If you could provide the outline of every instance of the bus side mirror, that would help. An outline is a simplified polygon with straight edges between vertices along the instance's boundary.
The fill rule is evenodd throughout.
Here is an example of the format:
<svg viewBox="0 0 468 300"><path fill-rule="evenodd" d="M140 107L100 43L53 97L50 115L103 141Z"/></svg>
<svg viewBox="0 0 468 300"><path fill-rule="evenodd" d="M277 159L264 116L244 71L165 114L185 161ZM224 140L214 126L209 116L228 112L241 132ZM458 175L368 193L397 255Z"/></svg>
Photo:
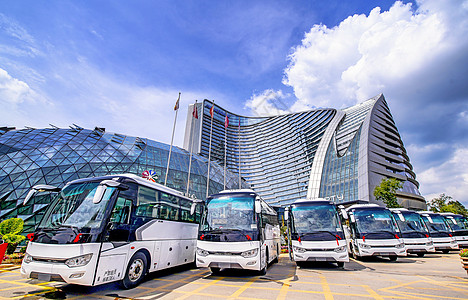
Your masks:
<svg viewBox="0 0 468 300"><path fill-rule="evenodd" d="M343 208L341 211L341 213L342 215L345 220L347 220L349 217L347 213Z"/></svg>
<svg viewBox="0 0 468 300"><path fill-rule="evenodd" d="M112 180L105 180L100 183L96 189L96 191L93 198L93 203L95 204L99 204L102 200L104 194L107 187L114 187L118 188L122 190L128 189L128 186L119 182Z"/></svg>
<svg viewBox="0 0 468 300"><path fill-rule="evenodd" d="M59 192L61 189L54 186L48 185L35 185L37 186L33 186L26 196L23 202L23 205L27 205L25 204L38 192L50 191L51 192Z"/></svg>
<svg viewBox="0 0 468 300"><path fill-rule="evenodd" d="M353 214L350 214L349 217L351 222L354 223L356 222L355 218Z"/></svg>
<svg viewBox="0 0 468 300"><path fill-rule="evenodd" d="M286 209L285 207L284 219L287 221L289 218L289 207L287 207Z"/></svg>
<svg viewBox="0 0 468 300"><path fill-rule="evenodd" d="M255 201L255 212L258 214L262 213L261 212L261 205L260 201Z"/></svg>
<svg viewBox="0 0 468 300"><path fill-rule="evenodd" d="M107 187L105 185L101 185L101 183L96 189L96 191L93 198L93 203L96 204L100 203L102 199L104 194Z"/></svg>
<svg viewBox="0 0 468 300"><path fill-rule="evenodd" d="M405 220L405 219L402 213L397 213L398 216L401 221L404 222Z"/></svg>
<svg viewBox="0 0 468 300"><path fill-rule="evenodd" d="M190 213L192 216L195 212L197 203L196 205L196 203L192 203L190 211Z"/></svg>

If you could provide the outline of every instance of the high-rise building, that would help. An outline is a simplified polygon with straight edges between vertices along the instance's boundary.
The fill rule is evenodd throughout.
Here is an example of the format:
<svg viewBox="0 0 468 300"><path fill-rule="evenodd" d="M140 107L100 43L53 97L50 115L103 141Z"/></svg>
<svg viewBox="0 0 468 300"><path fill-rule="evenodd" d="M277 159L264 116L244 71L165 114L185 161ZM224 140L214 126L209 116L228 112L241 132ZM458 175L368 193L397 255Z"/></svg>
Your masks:
<svg viewBox="0 0 468 300"><path fill-rule="evenodd" d="M194 136L193 151L204 157L209 157L210 133L212 123L211 158L222 166L226 160L227 168L235 174L240 174L245 181L269 203L275 205L285 205L302 198L327 198L339 203L350 203L355 202L376 203L373 191L383 178L396 178L403 183L402 189L397 192L398 202L405 207L415 209L426 209L425 200L418 191L419 185L399 133L385 99L383 95L379 95L362 103L346 109L318 109L269 117L245 117L228 111L215 104L213 122L209 111L214 104L207 100L197 104L203 122L192 125L190 114L187 120L184 144L185 149L191 149L190 136ZM226 115L230 124L225 128Z"/></svg>

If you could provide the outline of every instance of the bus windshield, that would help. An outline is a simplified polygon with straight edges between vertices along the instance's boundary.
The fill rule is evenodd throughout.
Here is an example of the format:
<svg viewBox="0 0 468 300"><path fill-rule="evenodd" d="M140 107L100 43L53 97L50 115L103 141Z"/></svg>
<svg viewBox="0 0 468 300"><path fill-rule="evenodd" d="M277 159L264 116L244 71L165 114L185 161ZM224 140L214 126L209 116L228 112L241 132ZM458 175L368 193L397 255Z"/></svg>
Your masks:
<svg viewBox="0 0 468 300"><path fill-rule="evenodd" d="M426 234L428 234L428 230L423 221L420 215L416 213L402 213L405 220L403 221L396 215L395 218L403 236L404 237L426 237Z"/></svg>
<svg viewBox="0 0 468 300"><path fill-rule="evenodd" d="M452 230L457 231L464 230L462 231L468 230L468 222L467 218L460 216L453 216L453 219L449 218L446 218Z"/></svg>
<svg viewBox="0 0 468 300"><path fill-rule="evenodd" d="M72 227L77 229L88 228L97 228L101 226L106 208L110 198L115 189L108 187L103 197L102 201L98 204L93 203L93 197L100 182L86 182L69 185L65 187L56 198L53 205L48 210L38 228L49 228Z"/></svg>
<svg viewBox="0 0 468 300"><path fill-rule="evenodd" d="M305 206L292 206L292 212L294 220L294 229L296 233L302 234L306 233L327 231L328 232L335 233L338 231L342 231L341 226L336 213L336 209L331 205L309 205Z"/></svg>
<svg viewBox="0 0 468 300"><path fill-rule="evenodd" d="M450 231L443 217L439 215L431 215L432 224L427 216L423 216L429 229L431 233L432 234L441 232L446 233Z"/></svg>
<svg viewBox="0 0 468 300"><path fill-rule="evenodd" d="M254 197L229 195L230 196L222 196L211 199L207 204L206 209L206 216L202 222L201 229L202 231L225 230L233 230L250 231L257 228L256 222L254 216Z"/></svg>
<svg viewBox="0 0 468 300"><path fill-rule="evenodd" d="M390 211L385 210L369 209L359 210L354 211L354 215L356 220L357 229L361 234L365 235L371 233L388 233L394 235L397 231L396 224L395 224Z"/></svg>

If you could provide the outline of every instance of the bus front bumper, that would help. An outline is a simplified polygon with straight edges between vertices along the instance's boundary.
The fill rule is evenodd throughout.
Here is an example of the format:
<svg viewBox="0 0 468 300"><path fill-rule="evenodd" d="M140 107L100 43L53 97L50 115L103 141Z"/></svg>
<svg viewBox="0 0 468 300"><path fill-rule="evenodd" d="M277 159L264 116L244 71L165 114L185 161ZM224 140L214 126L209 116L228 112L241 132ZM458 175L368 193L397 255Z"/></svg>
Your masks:
<svg viewBox="0 0 468 300"><path fill-rule="evenodd" d="M197 267L203 267L218 268L222 269L227 268L238 269L257 270L261 270L261 255L260 246L258 241L244 242L213 242L197 241L197 246L196 263Z"/></svg>
<svg viewBox="0 0 468 300"><path fill-rule="evenodd" d="M20 272L22 277L27 278L37 279L41 281L58 281L65 282L69 284L74 284L92 286L94 278L94 267L86 266L71 268L63 264L50 263L44 262L36 262L24 263L23 261Z"/></svg>

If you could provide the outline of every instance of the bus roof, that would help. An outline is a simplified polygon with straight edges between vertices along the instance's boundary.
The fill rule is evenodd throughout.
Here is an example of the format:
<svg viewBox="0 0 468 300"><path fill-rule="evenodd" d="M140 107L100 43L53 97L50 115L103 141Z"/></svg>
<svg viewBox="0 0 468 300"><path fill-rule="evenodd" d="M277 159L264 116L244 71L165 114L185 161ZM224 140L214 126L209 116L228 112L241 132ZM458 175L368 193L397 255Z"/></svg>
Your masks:
<svg viewBox="0 0 468 300"><path fill-rule="evenodd" d="M302 205L309 204L313 205L314 204L328 204L335 205L332 201L322 198L316 198L314 199L299 199L292 203L292 205L300 204Z"/></svg>
<svg viewBox="0 0 468 300"><path fill-rule="evenodd" d="M349 211L355 209L370 209L374 208L387 209L386 207L380 206L376 204L356 204L351 206L347 208L346 207L346 211Z"/></svg>

